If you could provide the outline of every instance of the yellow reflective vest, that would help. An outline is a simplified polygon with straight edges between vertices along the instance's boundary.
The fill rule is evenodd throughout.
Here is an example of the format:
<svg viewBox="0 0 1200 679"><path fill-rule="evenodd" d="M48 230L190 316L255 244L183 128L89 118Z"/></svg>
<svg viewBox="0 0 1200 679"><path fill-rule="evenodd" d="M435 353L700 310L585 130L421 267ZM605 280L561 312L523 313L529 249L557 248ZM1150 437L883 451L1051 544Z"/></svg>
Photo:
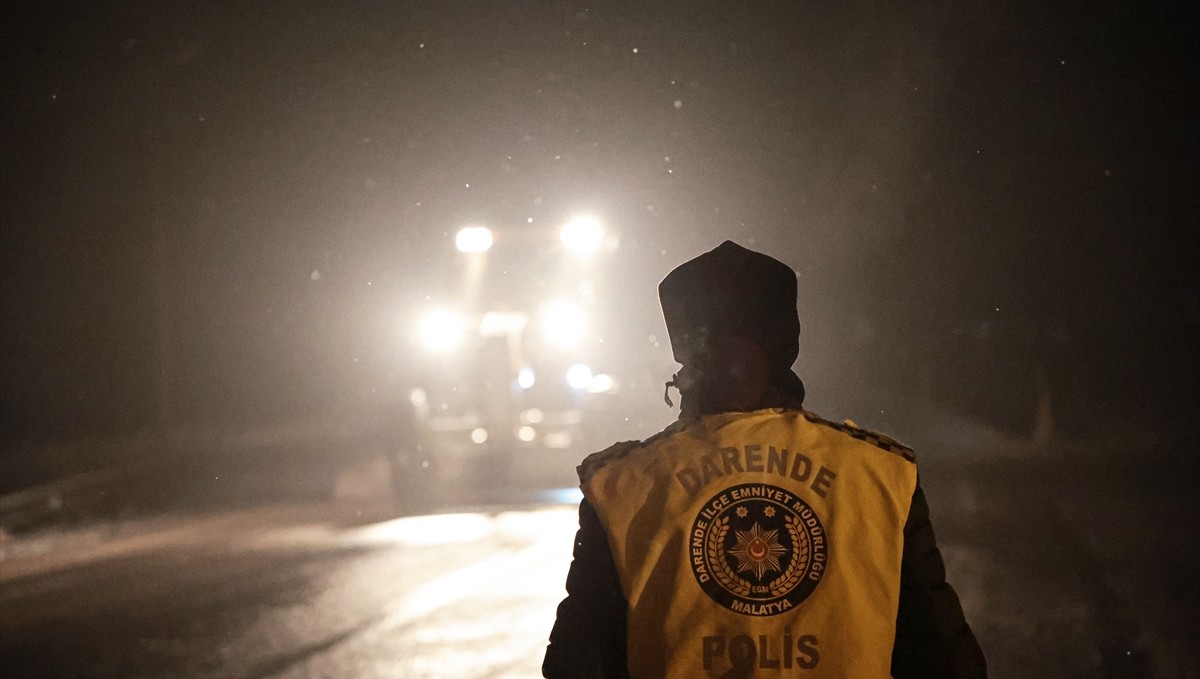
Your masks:
<svg viewBox="0 0 1200 679"><path fill-rule="evenodd" d="M833 424L802 410L769 409L745 413L728 413L681 421L642 444L622 444L588 458L579 468L582 489L603 523L628 605L628 660L631 677L888 677L897 615L904 526L918 478L912 451L888 438L845 424Z"/></svg>

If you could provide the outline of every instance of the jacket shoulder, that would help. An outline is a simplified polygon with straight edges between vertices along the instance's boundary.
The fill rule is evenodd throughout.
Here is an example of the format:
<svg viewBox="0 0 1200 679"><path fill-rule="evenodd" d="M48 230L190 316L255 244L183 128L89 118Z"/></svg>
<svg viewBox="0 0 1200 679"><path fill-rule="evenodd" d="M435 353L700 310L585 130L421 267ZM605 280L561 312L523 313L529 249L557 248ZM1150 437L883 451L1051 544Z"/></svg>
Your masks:
<svg viewBox="0 0 1200 679"><path fill-rule="evenodd" d="M915 452L909 447L886 435L859 427L852 421L847 419L843 422L839 423L824 419L808 411L803 411L805 419L815 424L831 428L858 440L868 443L886 452L899 456L912 463L916 462Z"/></svg>

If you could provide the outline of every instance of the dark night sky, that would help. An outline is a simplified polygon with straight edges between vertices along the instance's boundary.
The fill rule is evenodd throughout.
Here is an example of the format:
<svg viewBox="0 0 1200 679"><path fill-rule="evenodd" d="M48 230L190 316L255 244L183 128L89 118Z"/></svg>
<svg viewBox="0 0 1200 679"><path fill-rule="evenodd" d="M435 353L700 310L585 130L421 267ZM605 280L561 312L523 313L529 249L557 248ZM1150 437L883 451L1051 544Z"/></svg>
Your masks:
<svg viewBox="0 0 1200 679"><path fill-rule="evenodd" d="M827 401L866 407L874 390L924 395L1015 429L1027 425L1037 371L1045 373L1066 425L1079 432L1121 416L1157 429L1196 415L1198 334L1195 23L1143 3L1090 3L1069 11L1032 3L512 3L146 3L42 4L5 16L0 249L0 444L134 430L156 422L160 391L156 365L169 365L169 421L264 420L344 407L406 368L394 327L430 284L432 268L464 222L555 224L579 207L594 210L621 234L622 282L608 293L628 301L630 338L660 331L653 286L672 266L728 238L765 250L799 270L804 333L800 371Z"/></svg>

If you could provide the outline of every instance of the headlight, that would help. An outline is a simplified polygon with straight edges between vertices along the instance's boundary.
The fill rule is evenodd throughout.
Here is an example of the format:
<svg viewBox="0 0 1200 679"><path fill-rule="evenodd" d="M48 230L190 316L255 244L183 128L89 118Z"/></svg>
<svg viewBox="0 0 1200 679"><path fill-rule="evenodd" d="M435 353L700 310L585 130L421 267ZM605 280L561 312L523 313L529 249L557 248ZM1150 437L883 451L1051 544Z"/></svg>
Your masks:
<svg viewBox="0 0 1200 679"><path fill-rule="evenodd" d="M604 240L604 229L599 220L591 216L580 216L574 218L564 225L560 231L560 237L563 243L570 249L580 254L589 255L598 252Z"/></svg>
<svg viewBox="0 0 1200 679"><path fill-rule="evenodd" d="M536 375L533 369L529 366L525 366L520 369L518 373L517 380L518 386L524 389L529 389L533 387L536 382Z"/></svg>
<svg viewBox="0 0 1200 679"><path fill-rule="evenodd" d="M583 337L586 329L586 316L581 308L574 304L560 301L548 304L541 311L541 331L543 336L550 344L562 348L571 348L577 345Z"/></svg>
<svg viewBox="0 0 1200 679"><path fill-rule="evenodd" d="M590 386L593 376L591 369L586 364L578 363L569 367L566 373L566 379L570 387L580 390L586 389Z"/></svg>
<svg viewBox="0 0 1200 679"><path fill-rule="evenodd" d="M419 331L421 341L429 350L438 353L445 353L452 350L462 343L466 333L466 321L461 315L449 310L437 310L429 313L421 320Z"/></svg>
<svg viewBox="0 0 1200 679"><path fill-rule="evenodd" d="M588 393L597 394L603 394L614 393L617 388L615 379L610 375L601 373L593 376L587 388Z"/></svg>
<svg viewBox="0 0 1200 679"><path fill-rule="evenodd" d="M457 232L455 240L456 246L459 251L465 253L484 252L490 249L493 243L493 237L491 232L488 228L481 226L465 227Z"/></svg>

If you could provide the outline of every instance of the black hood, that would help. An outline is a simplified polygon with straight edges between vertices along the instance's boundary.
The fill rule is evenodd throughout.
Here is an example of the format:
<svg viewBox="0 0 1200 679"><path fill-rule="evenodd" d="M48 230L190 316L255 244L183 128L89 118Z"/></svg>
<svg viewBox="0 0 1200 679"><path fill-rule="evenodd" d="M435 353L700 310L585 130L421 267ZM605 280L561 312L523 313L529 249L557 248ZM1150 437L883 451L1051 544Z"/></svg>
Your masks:
<svg viewBox="0 0 1200 679"><path fill-rule="evenodd" d="M794 270L774 258L750 250L726 240L716 248L679 266L667 275L659 285L659 295L675 361L685 366L692 365L710 339L721 336L740 336L753 341L767 353L772 383L791 392L803 392L803 386L791 370L799 352L800 323L797 308L797 282Z"/></svg>

